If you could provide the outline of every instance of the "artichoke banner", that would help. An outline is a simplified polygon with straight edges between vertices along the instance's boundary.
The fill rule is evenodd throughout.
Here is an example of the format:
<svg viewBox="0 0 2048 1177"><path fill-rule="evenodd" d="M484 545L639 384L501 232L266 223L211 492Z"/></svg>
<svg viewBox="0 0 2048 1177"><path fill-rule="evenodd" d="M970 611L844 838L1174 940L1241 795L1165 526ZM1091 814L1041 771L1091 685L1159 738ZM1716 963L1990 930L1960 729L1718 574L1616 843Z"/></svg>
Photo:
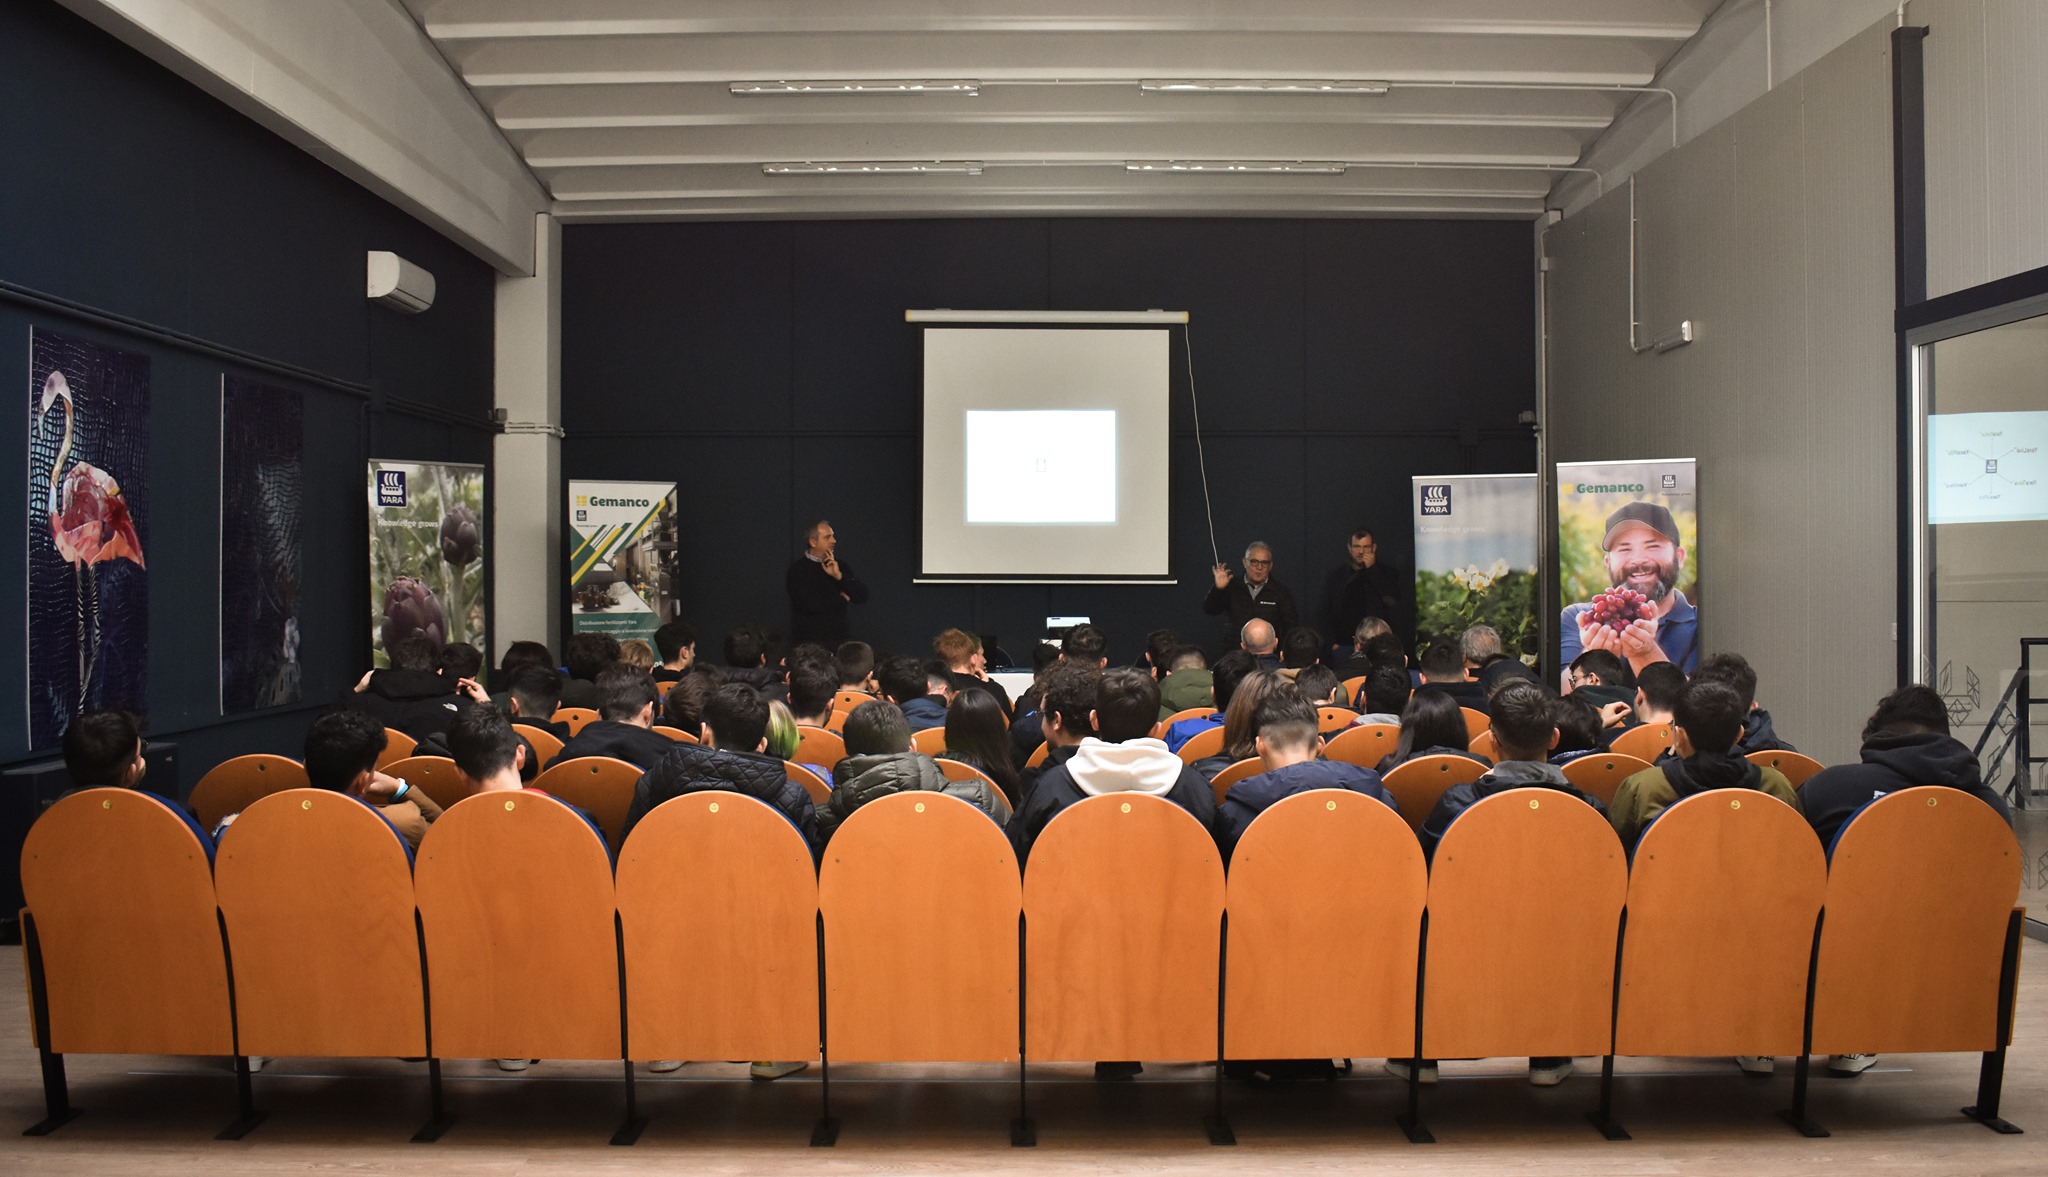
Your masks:
<svg viewBox="0 0 2048 1177"><path fill-rule="evenodd" d="M371 460L369 470L372 665L389 666L389 651L398 643L418 634L436 644L466 641L490 657L484 609L488 547L483 525L484 467L474 465Z"/></svg>

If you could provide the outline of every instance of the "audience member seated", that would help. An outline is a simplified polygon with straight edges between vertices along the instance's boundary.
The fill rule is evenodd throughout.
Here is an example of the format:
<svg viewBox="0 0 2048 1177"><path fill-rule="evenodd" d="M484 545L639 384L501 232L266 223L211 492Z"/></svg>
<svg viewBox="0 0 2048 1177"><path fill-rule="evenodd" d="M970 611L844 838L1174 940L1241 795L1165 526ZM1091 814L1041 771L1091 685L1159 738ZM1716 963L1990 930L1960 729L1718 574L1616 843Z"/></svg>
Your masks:
<svg viewBox="0 0 2048 1177"><path fill-rule="evenodd" d="M1255 618L1244 624L1240 631L1240 649L1253 657L1259 669L1278 671L1281 667L1282 661L1279 651L1279 640L1278 633L1272 624L1262 619Z"/></svg>
<svg viewBox="0 0 2048 1177"><path fill-rule="evenodd" d="M1359 724L1398 724L1413 692L1410 677L1403 666L1397 663L1377 665L1366 674L1366 681L1361 685L1357 702L1360 712Z"/></svg>
<svg viewBox="0 0 2048 1177"><path fill-rule="evenodd" d="M458 688L465 701L492 707L504 713L507 709L518 707L517 696L508 691L507 708L498 708L472 679L461 679ZM438 732L417 740L412 755L449 758L448 732ZM541 770L540 758L524 736L520 735L517 739L526 748L520 772L523 781L529 783L536 778ZM537 666L525 666L515 674L515 681L528 683L528 690L543 674L558 686L560 681L559 671ZM567 724L553 722L531 723L506 714L516 732L523 726L537 727L566 742L569 733ZM543 700L528 700L538 709ZM535 713L551 714L553 708Z"/></svg>
<svg viewBox="0 0 2048 1177"><path fill-rule="evenodd" d="M695 661L697 637L694 628L681 620L667 622L654 632L655 649L661 664L654 668L651 676L657 683L678 681Z"/></svg>
<svg viewBox="0 0 2048 1177"><path fill-rule="evenodd" d="M1197 647L1190 645L1177 646L1165 656L1166 673L1161 681L1161 704L1159 717L1162 721L1182 710L1211 706L1213 697L1213 679L1203 652Z"/></svg>
<svg viewBox="0 0 2048 1177"><path fill-rule="evenodd" d="M1148 736L1156 721L1159 684L1143 670L1124 668L1101 673L1091 722L1098 736L1085 737L1069 758L1043 772L1008 829L1021 866L1026 860L1033 842L1051 820L1069 806L1091 796L1132 792L1164 797L1187 810L1208 830L1214 832L1216 812L1214 794L1207 780L1188 768L1159 740Z"/></svg>
<svg viewBox="0 0 2048 1177"><path fill-rule="evenodd" d="M839 689L858 691L874 694L879 690L874 673L876 665L874 651L868 643L848 640L837 647L835 661L839 678Z"/></svg>
<svg viewBox="0 0 2048 1177"><path fill-rule="evenodd" d="M1941 786L1965 792L1988 803L2010 824L2011 812L2001 791L1982 780L1980 766L1968 746L1950 736L1949 711L1940 696L1927 686L1917 684L1900 687L1883 697L1866 723L1861 736L1860 763L1823 768L1798 788L1804 812L1824 845L1830 848L1843 825L1865 804L1888 793L1916 786Z"/></svg>
<svg viewBox="0 0 2048 1177"><path fill-rule="evenodd" d="M1295 678L1301 671L1310 667L1320 665L1323 652L1323 640L1320 634L1312 628L1299 626L1287 631L1283 636L1281 647L1282 662L1281 669L1283 674L1290 679Z"/></svg>
<svg viewBox="0 0 2048 1177"><path fill-rule="evenodd" d="M502 693L512 673L524 666L542 666L559 671L560 664L544 643L530 640L518 640L509 644L494 677L495 693Z"/></svg>
<svg viewBox="0 0 2048 1177"><path fill-rule="evenodd" d="M1173 629L1159 628L1149 631L1146 637L1146 646L1140 668L1148 671L1157 680L1163 681L1171 671L1171 663L1174 652L1187 644Z"/></svg>
<svg viewBox="0 0 2048 1177"><path fill-rule="evenodd" d="M699 663L683 675L661 700L661 711L664 723L695 737L703 723L703 707L711 692L727 682L722 668Z"/></svg>
<svg viewBox="0 0 2048 1177"><path fill-rule="evenodd" d="M1045 677L1040 709L1036 714L1041 723L1047 755L1040 765L1021 767L1018 807L1026 804L1040 777L1051 767L1065 763L1083 739L1093 733L1093 718L1100 669L1061 662L1055 664Z"/></svg>
<svg viewBox="0 0 2048 1177"><path fill-rule="evenodd" d="M1629 719L1631 726L1645 724L1669 724L1674 719L1677 703L1688 684L1684 672L1668 661L1649 664L1636 674L1636 690Z"/></svg>
<svg viewBox="0 0 2048 1177"><path fill-rule="evenodd" d="M1376 765L1376 770L1383 776L1399 765L1415 758L1433 755L1459 755L1483 764L1491 764L1485 758L1470 751L1468 730L1460 706L1441 690L1414 690L1400 717L1401 730L1395 748Z"/></svg>
<svg viewBox="0 0 2048 1177"><path fill-rule="evenodd" d="M1265 695L1257 713L1255 747L1265 771L1231 785L1217 813L1218 842L1227 864L1239 840L1256 817L1288 796L1316 789L1345 789L1371 796L1399 812L1396 800L1385 789L1377 772L1347 763L1316 758L1321 746L1317 728L1315 706L1296 685L1282 682Z"/></svg>
<svg viewBox="0 0 2048 1177"><path fill-rule="evenodd" d="M789 780L783 759L769 754L770 703L754 687L730 681L714 689L704 703L701 744L670 743L671 751L639 779L624 827L628 835L641 818L662 802L687 794L705 791L737 792L753 797L775 807L802 833L813 854L822 843L811 797L802 785Z"/></svg>
<svg viewBox="0 0 2048 1177"><path fill-rule="evenodd" d="M723 652L728 681L752 686L763 691L782 682L781 670L770 664L767 638L760 626L748 623L733 628L724 639Z"/></svg>
<svg viewBox="0 0 2048 1177"><path fill-rule="evenodd" d="M835 665L829 658L823 662L808 657L794 659L789 672L789 709L798 724L816 727L827 727L832 714L834 698L839 687Z"/></svg>
<svg viewBox="0 0 2048 1177"><path fill-rule="evenodd" d="M620 662L650 676L656 666L656 656L653 647L643 639L630 639L621 643Z"/></svg>
<svg viewBox="0 0 2048 1177"><path fill-rule="evenodd" d="M900 709L913 732L944 726L947 702L943 692L934 696L925 664L916 658L898 655L883 659L876 671L881 699L895 704Z"/></svg>
<svg viewBox="0 0 2048 1177"><path fill-rule="evenodd" d="M1633 714L1637 680L1635 675L1621 657L1609 650L1593 649L1581 654L1569 667L1566 676L1567 696L1584 700L1601 714L1604 727L1611 717L1618 717L1625 726L1635 726L1628 721ZM1654 663L1650 665L1670 665L1666 663Z"/></svg>
<svg viewBox="0 0 2048 1177"><path fill-rule="evenodd" d="M447 733L447 743L458 774L470 787L472 793L522 790L525 786L521 775L531 748L515 734L512 724L493 707L472 704L465 706Z"/></svg>
<svg viewBox="0 0 2048 1177"><path fill-rule="evenodd" d="M304 741L303 762L311 787L342 793L370 802L416 852L428 827L440 816L442 809L420 789L376 769L376 762L388 744L385 729L369 716L359 712L343 711L322 716L311 726Z"/></svg>
<svg viewBox="0 0 2048 1177"><path fill-rule="evenodd" d="M60 796L86 789L106 787L136 789L146 774L145 744L138 719L130 712L115 710L84 711L73 717L62 738L62 753L71 787Z"/></svg>
<svg viewBox="0 0 2048 1177"><path fill-rule="evenodd" d="M453 642L442 645L437 655L437 669L443 679L451 688L463 693L461 683L465 680L474 682L478 680L484 663L483 654L475 647L465 642Z"/></svg>
<svg viewBox="0 0 2048 1177"><path fill-rule="evenodd" d="M976 689L963 689L956 694L948 709L945 725L945 749L941 757L968 764L993 780L1013 810L1022 794L1020 779L1009 754L1007 735L997 699L987 692Z"/></svg>
<svg viewBox="0 0 2048 1177"><path fill-rule="evenodd" d="M554 721L551 717L558 708L563 679L559 670L545 664L520 667L509 676L508 687L502 709L514 726L527 726L542 730L560 741L566 742L571 734L567 723Z"/></svg>
<svg viewBox="0 0 2048 1177"><path fill-rule="evenodd" d="M1422 687L1446 694L1461 706L1484 712L1487 708L1485 689L1468 676L1460 645L1447 639L1439 639L1423 656L1421 661Z"/></svg>
<svg viewBox="0 0 2048 1177"><path fill-rule="evenodd" d="M1331 669L1321 664L1302 668L1294 677L1294 682L1312 707L1332 706L1350 709L1350 701L1346 696L1342 684Z"/></svg>
<svg viewBox="0 0 2048 1177"><path fill-rule="evenodd" d="M1058 646L1045 642L1037 642L1032 648L1030 659L1033 677L1033 683L1013 701L1013 724L1038 709L1045 679L1048 673L1060 660L1061 651Z"/></svg>
<svg viewBox="0 0 2048 1177"><path fill-rule="evenodd" d="M417 740L449 729L464 698L457 694L452 681L444 679L439 672L440 647L424 634L415 634L399 641L389 653L391 667L369 671L341 700L342 706L371 715L383 726L396 729Z"/></svg>
<svg viewBox="0 0 2048 1177"><path fill-rule="evenodd" d="M1385 620L1374 616L1366 616L1359 621L1350 637L1351 644L1347 655L1334 667L1342 680L1367 674L1378 663L1368 651L1368 643L1374 638L1381 635L1391 636L1391 628ZM1343 635L1332 635L1340 641Z"/></svg>
<svg viewBox="0 0 2048 1177"><path fill-rule="evenodd" d="M609 757L630 762L648 771L679 745L668 737L651 730L659 692L648 674L619 662L600 672L596 684L599 694L599 719L585 725L546 767L582 757Z"/></svg>
<svg viewBox="0 0 2048 1177"><path fill-rule="evenodd" d="M1722 681L1696 678L1681 694L1672 725L1675 755L1661 759L1655 766L1624 779L1617 788L1607 817L1631 854L1646 829L1665 809L1690 796L1713 789L1741 788L1766 792L1800 810L1802 803L1787 779L1776 770L1750 763L1736 747L1748 703Z"/></svg>
<svg viewBox="0 0 2048 1177"><path fill-rule="evenodd" d="M1558 743L1553 747L1550 762L1560 766L1579 757L1600 752L1606 744L1604 719L1588 700L1575 694L1557 698L1553 720L1560 734Z"/></svg>
<svg viewBox="0 0 2048 1177"><path fill-rule="evenodd" d="M1259 665L1250 654L1240 649L1227 652L1217 660L1211 669L1212 691L1206 705L1216 708L1213 714L1181 720L1171 725L1163 735L1169 750L1177 753L1188 740L1202 731L1223 725L1228 708L1241 683L1250 675L1259 671Z"/></svg>
<svg viewBox="0 0 2048 1177"><path fill-rule="evenodd" d="M1479 684L1482 692L1489 696L1500 684L1515 677L1536 683L1540 681L1535 672L1518 658L1505 651L1502 639L1497 630L1488 625L1478 624L1466 629L1460 640L1461 652L1466 659L1470 676Z"/></svg>
<svg viewBox="0 0 2048 1177"><path fill-rule="evenodd" d="M937 635L932 644L935 655L946 665L951 689L956 693L971 689L989 694L997 703L1006 722L1013 714L1013 704L1005 688L987 675L984 652L979 638L956 628L950 628Z"/></svg>
<svg viewBox="0 0 2048 1177"><path fill-rule="evenodd" d="M1279 671L1255 670L1238 683L1221 715L1224 735L1220 749L1214 754L1194 761L1192 767L1203 780L1212 781L1216 775L1231 765L1256 756L1257 717L1266 698L1280 685L1287 682Z"/></svg>
<svg viewBox="0 0 2048 1177"><path fill-rule="evenodd" d="M1757 674L1741 654L1724 653L1711 656L1703 660L1692 677L1694 681L1706 680L1719 681L1733 689L1746 703L1747 710L1738 749L1745 754L1763 751L1798 751L1793 745L1779 737L1774 730L1770 713L1756 704Z"/></svg>
<svg viewBox="0 0 2048 1177"><path fill-rule="evenodd" d="M933 759L911 748L911 729L901 709L895 703L879 699L856 707L847 717L842 733L848 755L833 768L837 782L829 799L816 811L820 841L828 841L834 831L861 806L886 795L912 791L943 792L970 802L1002 826L1011 819L1011 809L1000 793L983 780L948 782Z"/></svg>
<svg viewBox="0 0 2048 1177"><path fill-rule="evenodd" d="M621 649L617 639L609 634L594 632L578 632L570 636L564 647L564 669L568 677L563 684L560 699L561 707L598 709L599 695L595 680L604 669L618 662Z"/></svg>
<svg viewBox="0 0 2048 1177"><path fill-rule="evenodd" d="M1107 636L1101 629L1091 624L1084 624L1069 629L1058 652L1058 664L1079 666L1099 671L1107 666ZM1013 762L1022 770L1028 758L1046 739L1040 715L1030 715L1012 723L1011 746Z"/></svg>

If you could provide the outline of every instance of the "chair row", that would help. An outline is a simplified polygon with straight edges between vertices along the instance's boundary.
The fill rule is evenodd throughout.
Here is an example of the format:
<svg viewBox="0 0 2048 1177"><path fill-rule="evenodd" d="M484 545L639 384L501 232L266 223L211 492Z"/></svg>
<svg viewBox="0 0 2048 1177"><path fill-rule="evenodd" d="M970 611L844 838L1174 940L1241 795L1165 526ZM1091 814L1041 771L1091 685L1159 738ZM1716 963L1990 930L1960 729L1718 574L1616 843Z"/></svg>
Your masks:
<svg viewBox="0 0 2048 1177"><path fill-rule="evenodd" d="M1597 813L1549 790L1512 790L1480 802L1451 827L1428 870L1414 837L1386 806L1355 793L1319 790L1285 800L1252 823L1227 874L1207 831L1177 806L1143 794L1091 797L1050 822L1021 877L1008 842L978 809L947 795L908 792L870 802L840 827L816 872L802 838L776 810L737 793L701 792L666 802L640 822L616 864L573 809L545 795L491 792L460 801L437 822L410 870L404 845L366 805L325 791L288 790L250 805L209 871L208 846L159 798L122 790L89 790L59 801L31 830L23 855L28 973L50 1130L72 1115L61 1061L67 1052L428 1058L431 1140L447 1128L438 1058L825 1059L816 1144L837 1138L828 1095L832 1063L983 1062L1018 1066L1017 1144L1034 1141L1024 1063L1127 1059L1218 1062L1210 1138L1225 1143L1221 1058L1605 1056L1596 1124L1614 1138L1613 1055L1798 1055L1789 1119L1804 1131L1807 1053L1984 1052L1975 1118L1995 1127L2017 973L2019 846L1991 808L1955 791L1920 787L1882 798L1847 826L1830 864L1796 811L1762 794L1705 793L1675 805L1647 834L1632 867ZM238 1065L238 1136L260 1119L246 1065ZM1412 1140L1428 1141L1413 1079L1399 1120ZM624 1144L643 1126L626 1061Z"/></svg>

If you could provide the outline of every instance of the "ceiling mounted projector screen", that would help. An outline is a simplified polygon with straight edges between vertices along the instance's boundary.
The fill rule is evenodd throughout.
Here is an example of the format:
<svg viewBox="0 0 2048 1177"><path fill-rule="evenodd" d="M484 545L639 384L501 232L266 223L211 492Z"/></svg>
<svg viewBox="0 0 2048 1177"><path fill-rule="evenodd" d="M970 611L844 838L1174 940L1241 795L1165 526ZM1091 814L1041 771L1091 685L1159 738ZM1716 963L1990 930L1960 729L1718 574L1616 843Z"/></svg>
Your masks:
<svg viewBox="0 0 2048 1177"><path fill-rule="evenodd" d="M1160 579L1168 576L1169 346L1165 328L928 327L924 333L922 575L936 579L1007 581Z"/></svg>

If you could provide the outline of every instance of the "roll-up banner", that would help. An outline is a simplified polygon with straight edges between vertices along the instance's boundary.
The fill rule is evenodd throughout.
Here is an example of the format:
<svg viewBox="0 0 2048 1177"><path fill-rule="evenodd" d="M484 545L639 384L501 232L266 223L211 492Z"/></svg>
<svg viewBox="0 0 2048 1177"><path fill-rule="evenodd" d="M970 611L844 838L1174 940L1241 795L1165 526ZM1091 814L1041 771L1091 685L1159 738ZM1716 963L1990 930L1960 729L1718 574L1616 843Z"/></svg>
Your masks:
<svg viewBox="0 0 2048 1177"><path fill-rule="evenodd" d="M450 642L465 642L488 654L484 607L487 550L482 529L485 468L479 465L372 460L368 464L373 665L388 668L391 648L413 635L424 635L437 647Z"/></svg>
<svg viewBox="0 0 2048 1177"><path fill-rule="evenodd" d="M651 642L655 629L673 618L678 569L676 491L674 482L570 481L570 521L573 538L569 576L572 607L572 632L603 632L623 641L637 638Z"/></svg>
<svg viewBox="0 0 2048 1177"><path fill-rule="evenodd" d="M1670 661L1690 675L1700 660L1697 576L1699 555L1696 460L1690 459L1558 464L1558 506L1559 600L1566 603L1559 618L1560 666L1567 667L1586 649L1610 649L1637 669L1656 661Z"/></svg>
<svg viewBox="0 0 2048 1177"><path fill-rule="evenodd" d="M1533 666L1540 652L1541 632L1537 624L1540 493L1537 474L1416 476L1412 482L1416 576L1416 640L1418 652L1441 640L1455 641L1471 625L1486 623L1500 633L1503 650Z"/></svg>

